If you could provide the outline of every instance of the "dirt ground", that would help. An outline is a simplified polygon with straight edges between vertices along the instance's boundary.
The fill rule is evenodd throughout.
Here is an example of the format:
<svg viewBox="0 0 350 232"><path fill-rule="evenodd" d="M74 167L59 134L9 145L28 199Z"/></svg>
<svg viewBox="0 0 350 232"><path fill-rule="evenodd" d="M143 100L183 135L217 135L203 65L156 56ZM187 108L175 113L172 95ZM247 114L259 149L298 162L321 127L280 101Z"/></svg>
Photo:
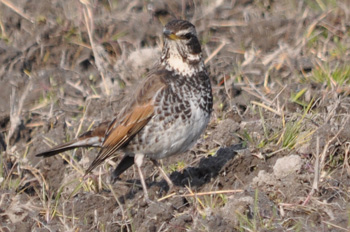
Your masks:
<svg viewBox="0 0 350 232"><path fill-rule="evenodd" d="M263 0L216 0L148 1L144 0L96 1L0 0L0 163L0 231L350 231L350 169L349 158L350 142L350 1L317 0L283 1ZM135 168L131 168L114 183L110 181L110 173L121 157L107 161L93 172L90 178L83 179L84 171L97 154L98 149L79 149L45 159L39 158L35 154L60 143L68 141L101 122L112 118L123 105L123 101L159 58L162 41L162 25L174 17L189 20L196 26L213 87L214 111L210 124L196 145L186 153L163 160L162 165L176 186L174 192L169 192L167 184L149 161L143 164L152 204L146 204L143 199L143 191Z"/></svg>

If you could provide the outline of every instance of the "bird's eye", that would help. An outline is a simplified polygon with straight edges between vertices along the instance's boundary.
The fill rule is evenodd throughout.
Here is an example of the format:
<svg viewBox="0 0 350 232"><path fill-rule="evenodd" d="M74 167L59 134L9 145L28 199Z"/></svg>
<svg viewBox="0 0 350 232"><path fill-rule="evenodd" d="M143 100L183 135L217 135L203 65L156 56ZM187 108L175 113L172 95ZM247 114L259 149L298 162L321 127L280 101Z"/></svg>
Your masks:
<svg viewBox="0 0 350 232"><path fill-rule="evenodd" d="M185 40L186 39L190 39L192 36L192 34L190 33L188 33L184 35Z"/></svg>

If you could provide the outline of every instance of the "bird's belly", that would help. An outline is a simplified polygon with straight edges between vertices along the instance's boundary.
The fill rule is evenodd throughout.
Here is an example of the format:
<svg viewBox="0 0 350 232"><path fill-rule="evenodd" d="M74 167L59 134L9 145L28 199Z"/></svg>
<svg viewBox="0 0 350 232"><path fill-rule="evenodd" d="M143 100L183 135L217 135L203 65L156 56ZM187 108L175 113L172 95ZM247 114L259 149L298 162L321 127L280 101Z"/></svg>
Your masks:
<svg viewBox="0 0 350 232"><path fill-rule="evenodd" d="M173 155L183 153L196 143L201 134L205 129L209 121L210 115L209 113L204 111L195 104L191 104L191 115L187 118L180 115L175 116L171 115L165 118L165 120L156 115L149 122L140 132L140 133L131 140L127 147L127 151L134 153L142 153L153 159L159 159Z"/></svg>

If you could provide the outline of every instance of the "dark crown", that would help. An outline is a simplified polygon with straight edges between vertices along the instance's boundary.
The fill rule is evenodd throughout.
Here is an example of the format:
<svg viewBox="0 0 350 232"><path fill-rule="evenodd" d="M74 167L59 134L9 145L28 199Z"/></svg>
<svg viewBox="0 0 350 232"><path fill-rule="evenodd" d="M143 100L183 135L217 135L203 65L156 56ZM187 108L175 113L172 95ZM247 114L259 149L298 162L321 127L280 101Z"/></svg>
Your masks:
<svg viewBox="0 0 350 232"><path fill-rule="evenodd" d="M197 54L201 53L201 48L199 40L198 40L196 31L195 26L191 23L187 21L183 20L173 20L166 24L164 28L163 33L166 38L170 40L181 41L188 49L187 48L188 53L193 54Z"/></svg>
<svg viewBox="0 0 350 232"><path fill-rule="evenodd" d="M176 19L171 21L165 25L165 29L167 29L173 31L174 33L191 28L193 28L194 30L195 26L193 24L187 21L183 20L178 20Z"/></svg>

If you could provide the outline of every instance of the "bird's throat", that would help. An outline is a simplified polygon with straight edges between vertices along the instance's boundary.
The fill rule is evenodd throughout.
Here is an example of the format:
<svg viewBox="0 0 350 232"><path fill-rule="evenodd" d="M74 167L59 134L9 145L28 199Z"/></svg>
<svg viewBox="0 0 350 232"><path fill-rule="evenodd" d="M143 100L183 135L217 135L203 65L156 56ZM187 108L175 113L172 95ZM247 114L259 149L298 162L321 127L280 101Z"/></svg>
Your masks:
<svg viewBox="0 0 350 232"><path fill-rule="evenodd" d="M178 74L181 75L187 76L191 76L198 72L203 71L203 66L204 66L201 58L201 54L192 55L192 54L189 55L185 58L178 54L170 54L170 56L166 58L163 62L163 64L168 71L173 71Z"/></svg>

